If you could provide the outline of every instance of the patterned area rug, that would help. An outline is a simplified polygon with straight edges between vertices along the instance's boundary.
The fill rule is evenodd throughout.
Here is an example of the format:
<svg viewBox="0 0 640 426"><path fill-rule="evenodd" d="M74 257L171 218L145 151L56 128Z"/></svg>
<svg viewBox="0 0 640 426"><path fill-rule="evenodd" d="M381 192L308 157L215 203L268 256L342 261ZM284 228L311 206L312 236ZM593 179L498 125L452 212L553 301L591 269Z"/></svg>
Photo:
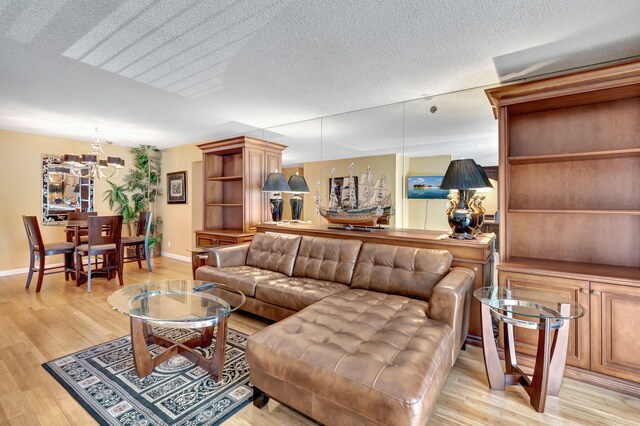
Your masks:
<svg viewBox="0 0 640 426"><path fill-rule="evenodd" d="M180 355L175 356L156 367L151 375L139 380L135 372L129 335L43 364L44 368L102 425L218 425L251 401L253 392L249 384L249 367L245 359L245 345L247 336L229 328L223 377L221 383L214 383L205 371ZM166 329L154 331L176 340L185 340L194 335L188 330ZM150 351L155 355L164 351L163 347L151 344Z"/></svg>

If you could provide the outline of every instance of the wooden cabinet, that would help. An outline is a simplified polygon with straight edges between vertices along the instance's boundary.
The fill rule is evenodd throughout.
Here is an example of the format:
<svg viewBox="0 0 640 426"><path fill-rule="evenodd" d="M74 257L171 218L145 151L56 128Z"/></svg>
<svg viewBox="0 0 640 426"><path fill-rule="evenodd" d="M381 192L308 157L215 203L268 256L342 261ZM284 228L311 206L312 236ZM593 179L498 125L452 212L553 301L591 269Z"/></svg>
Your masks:
<svg viewBox="0 0 640 426"><path fill-rule="evenodd" d="M578 378L614 382L619 379L635 382L620 383L620 390L640 395L640 281L640 192L636 189L640 176L640 62L636 61L523 83L493 88L486 91L499 123L499 161L500 259L498 273L500 283L552 291L577 301L587 310L587 317L572 325L568 364L582 368ZM522 332L518 337L518 352L531 353L532 336Z"/></svg>
<svg viewBox="0 0 640 426"><path fill-rule="evenodd" d="M584 317L570 322L567 362L568 365L585 368L590 368L590 335L589 308L589 281L554 277L539 276L512 272L500 273L499 281L500 285L523 289L533 290L559 298L571 300L580 304L587 312ZM516 351L536 357L538 331L518 327L514 327L514 337L516 344Z"/></svg>
<svg viewBox="0 0 640 426"><path fill-rule="evenodd" d="M251 233L255 232L257 224L268 219L268 198L261 190L267 174L281 167L282 151L287 147L271 142L243 136L224 140L210 142L198 145L203 152L203 209L203 221L204 229L196 231L196 245L205 247L222 244L233 244L251 239Z"/></svg>
<svg viewBox="0 0 640 426"><path fill-rule="evenodd" d="M209 230L198 230L196 233L196 246L201 247L210 247L220 245L228 245L241 243L251 241L253 237L254 233L246 233L235 231L229 231L221 230L223 231Z"/></svg>
<svg viewBox="0 0 640 426"><path fill-rule="evenodd" d="M633 381L640 382L640 288L621 285L593 282L591 286L591 369L597 372Z"/></svg>

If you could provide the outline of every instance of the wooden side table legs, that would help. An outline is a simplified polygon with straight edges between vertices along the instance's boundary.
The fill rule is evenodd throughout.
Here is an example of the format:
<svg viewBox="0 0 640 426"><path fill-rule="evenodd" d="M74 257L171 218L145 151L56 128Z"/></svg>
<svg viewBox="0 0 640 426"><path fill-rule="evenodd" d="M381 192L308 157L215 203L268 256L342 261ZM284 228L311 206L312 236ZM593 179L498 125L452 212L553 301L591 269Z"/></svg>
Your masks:
<svg viewBox="0 0 640 426"><path fill-rule="evenodd" d="M515 350L513 327L518 325L517 321L510 323L510 316L499 315L504 322L504 335L505 371L502 370L493 333L491 309L486 304L481 304L483 354L489 386L494 390L504 390L505 386L520 384L529 393L531 405L539 412L544 412L547 395L558 396L561 386L567 353L569 326L569 321L565 320L561 324L552 319L541 319L537 326L539 333L536 361L533 376L526 375L518 365ZM554 325L558 325L554 336L553 332Z"/></svg>
<svg viewBox="0 0 640 426"><path fill-rule="evenodd" d="M502 369L500 362L494 337L490 308L486 304L481 304L481 319L482 325L481 332L485 368L490 388L496 390L504 390L505 384L505 375Z"/></svg>

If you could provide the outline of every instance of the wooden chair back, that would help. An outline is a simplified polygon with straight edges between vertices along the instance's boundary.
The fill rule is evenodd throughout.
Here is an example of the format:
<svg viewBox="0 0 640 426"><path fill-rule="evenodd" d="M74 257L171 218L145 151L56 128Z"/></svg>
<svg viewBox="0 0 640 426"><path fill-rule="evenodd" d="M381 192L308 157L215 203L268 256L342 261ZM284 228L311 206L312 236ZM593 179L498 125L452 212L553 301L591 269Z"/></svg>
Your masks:
<svg viewBox="0 0 640 426"><path fill-rule="evenodd" d="M150 231L152 215L152 212L148 211L142 211L139 215L137 227L137 236L144 236L148 237Z"/></svg>
<svg viewBox="0 0 640 426"><path fill-rule="evenodd" d="M38 221L36 216L27 216L23 215L22 217L28 239L30 250L33 251L36 246L41 250L39 251L44 251L44 245L41 233L39 228Z"/></svg>
<svg viewBox="0 0 640 426"><path fill-rule="evenodd" d="M87 219L92 216L96 216L99 214L96 212L71 212L67 215L68 220L89 220Z"/></svg>
<svg viewBox="0 0 640 426"><path fill-rule="evenodd" d="M90 249L93 246L107 244L115 244L119 248L121 236L123 216L120 215L116 216L88 216L88 245Z"/></svg>

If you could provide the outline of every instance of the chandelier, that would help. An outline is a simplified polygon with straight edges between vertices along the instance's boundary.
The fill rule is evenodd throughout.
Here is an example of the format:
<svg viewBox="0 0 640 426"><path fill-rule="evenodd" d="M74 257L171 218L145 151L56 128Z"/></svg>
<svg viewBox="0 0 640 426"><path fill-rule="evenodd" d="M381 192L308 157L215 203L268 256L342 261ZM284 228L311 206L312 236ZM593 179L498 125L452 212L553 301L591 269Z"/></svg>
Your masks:
<svg viewBox="0 0 640 426"><path fill-rule="evenodd" d="M74 154L65 154L63 158L63 164L68 167L68 171L74 176L81 178L109 178L116 177L119 173L120 169L124 168L125 163L122 158L108 155L106 160L98 158L100 154L104 154L98 134L98 127L95 128L96 135L96 139L92 144L92 152L80 155Z"/></svg>

